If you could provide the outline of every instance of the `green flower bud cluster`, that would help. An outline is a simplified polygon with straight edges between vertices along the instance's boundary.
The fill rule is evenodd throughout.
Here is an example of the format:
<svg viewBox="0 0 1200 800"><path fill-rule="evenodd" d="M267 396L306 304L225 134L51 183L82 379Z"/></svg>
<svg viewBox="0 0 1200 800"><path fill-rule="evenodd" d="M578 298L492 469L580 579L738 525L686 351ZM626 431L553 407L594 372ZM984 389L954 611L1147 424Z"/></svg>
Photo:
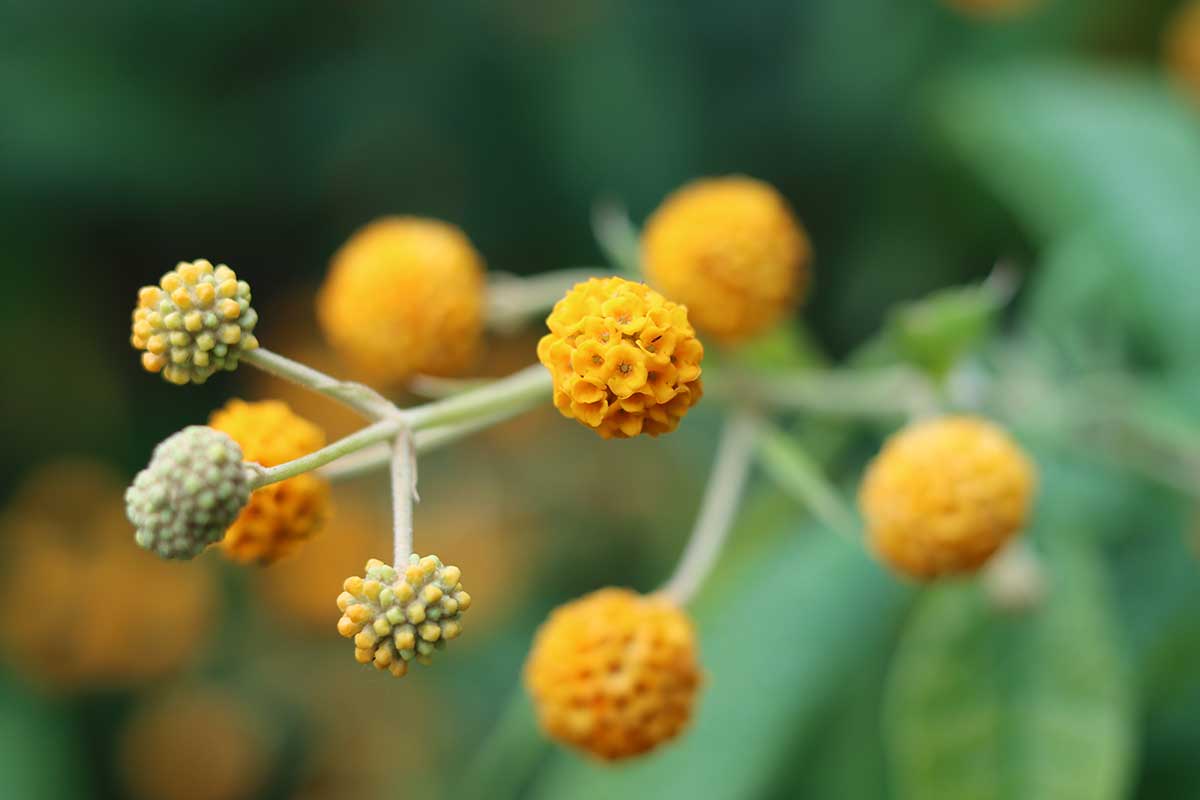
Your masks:
<svg viewBox="0 0 1200 800"><path fill-rule="evenodd" d="M350 577L336 603L343 614L338 624L338 631L345 637L354 639L356 660L362 663L373 663L377 669L390 671L396 677L404 676L412 659L427 665L434 651L444 648L446 641L456 638L461 632L461 615L469 608L471 599L460 583L461 572L456 566L444 566L438 557L412 555L403 573L377 559L366 562L365 577Z"/></svg>
<svg viewBox="0 0 1200 800"><path fill-rule="evenodd" d="M189 426L157 445L148 468L141 471L126 493L126 514L136 529L135 539L138 545L164 558L190 559L221 539L248 501L251 490L249 472L243 463L241 449L234 440L225 434L205 426Z"/></svg>
<svg viewBox="0 0 1200 800"><path fill-rule="evenodd" d="M215 267L204 258L193 262L183 262L163 276L158 286L146 286L139 290L137 307L133 313L131 344L142 352L142 365L150 372L160 372L165 379L175 384L202 383L219 370L234 370L242 353L259 346L252 332L258 320L257 312L250 306L250 286L224 264Z"/></svg>

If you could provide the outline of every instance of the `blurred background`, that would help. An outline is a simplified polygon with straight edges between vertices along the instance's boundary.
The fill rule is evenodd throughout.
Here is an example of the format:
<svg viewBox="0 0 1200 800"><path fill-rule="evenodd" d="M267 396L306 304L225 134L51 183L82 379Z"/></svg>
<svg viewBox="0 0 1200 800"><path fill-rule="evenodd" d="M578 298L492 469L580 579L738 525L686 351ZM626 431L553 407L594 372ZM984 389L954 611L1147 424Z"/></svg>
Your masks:
<svg viewBox="0 0 1200 800"><path fill-rule="evenodd" d="M635 2L631 0L509 0L437 3L33 2L0 2L0 338L8 344L1 396L0 784L6 797L203 799L393 797L447 791L491 797L822 798L1175 798L1200 796L1200 596L1194 510L1200 451L1169 479L1085 458L1018 429L1043 466L1040 530L1096 542L1089 558L1067 557L1071 604L1036 632L1000 627L926 653L913 640L945 631L906 587L807 519L801 507L756 481L727 559L695 609L709 682L693 732L665 752L613 771L542 743L516 690L532 632L552 607L606 583L650 589L667 575L690 527L721 409L702 404L675 436L606 444L545 408L422 462L417 545L461 566L475 600L464 637L435 665L397 681L358 666L335 628L338 584L390 542L385 484L369 478L336 487L329 528L298 554L266 569L235 567L211 552L189 564L162 563L133 546L120 495L157 442L236 397L284 399L335 437L353 429L353 417L246 368L183 391L143 372L127 339L136 290L186 258L228 263L252 283L266 347L341 374L313 321L312 299L332 253L357 227L387 212L432 216L461 225L492 269L524 274L604 263L588 222L597 199L617 199L639 224L666 194L692 178L740 171L772 183L789 199L816 247L815 288L796 327L822 359L840 360L870 344L897 304L983 278L1002 260L1023 277L1022 291L1004 326L1021 353L1050 349L1050 378L1102 364L1136 383L1149 420L1167 440L1200 442L1200 313L1200 13L1175 0ZM534 361L537 329L491 340L477 374L500 375ZM897 652L907 673L976 687L944 706L895 689ZM882 430L853 430L829 465L848 492ZM818 421L799 424L818 451L829 439ZM1064 649L1083 660L1055 664Z"/></svg>

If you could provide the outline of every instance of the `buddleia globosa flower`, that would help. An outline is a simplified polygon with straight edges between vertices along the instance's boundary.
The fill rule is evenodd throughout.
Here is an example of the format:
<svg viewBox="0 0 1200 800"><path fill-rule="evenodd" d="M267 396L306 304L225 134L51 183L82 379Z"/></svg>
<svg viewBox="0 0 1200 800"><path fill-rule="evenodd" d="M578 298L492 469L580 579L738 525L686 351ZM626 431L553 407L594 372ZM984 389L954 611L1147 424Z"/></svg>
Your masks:
<svg viewBox="0 0 1200 800"><path fill-rule="evenodd" d="M686 305L695 327L725 342L739 342L769 329L789 313L808 287L811 250L808 239L783 197L770 185L741 175L694 181L670 195L648 219L641 240L643 264L649 282L670 298Z"/></svg>
<svg viewBox="0 0 1200 800"><path fill-rule="evenodd" d="M553 401L561 413L595 430L603 438L625 438L644 433L654 436L675 430L686 411L702 397L701 367L704 350L688 320L688 308L668 300L648 286L615 277L578 283L553 309L547 320L550 332L538 342L538 357L554 378Z"/></svg>
<svg viewBox="0 0 1200 800"><path fill-rule="evenodd" d="M1034 467L1016 443L1003 430L985 420L966 416L952 416L916 423L893 435L867 469L858 497L873 548L890 566L916 579L930 579L945 575L974 572L1025 526L1036 479Z"/></svg>
<svg viewBox="0 0 1200 800"><path fill-rule="evenodd" d="M334 256L317 299L317 319L329 342L345 359L377 381L401 382L415 373L447 375L462 371L474 357L482 334L484 293L484 263L460 229L437 220L398 216L379 219L356 232Z"/></svg>
<svg viewBox="0 0 1200 800"><path fill-rule="evenodd" d="M155 448L150 464L140 472L126 494L126 514L136 529L135 539L138 545L165 558L191 559L221 538L249 500L250 478L239 447L228 435L205 426L190 426L166 439Z"/></svg>
<svg viewBox="0 0 1200 800"><path fill-rule="evenodd" d="M1200 1L1191 0L1169 21L1165 36L1165 55L1167 67L1174 78L1196 98L1200 100Z"/></svg>
<svg viewBox="0 0 1200 800"><path fill-rule="evenodd" d="M293 551L320 529L329 512L329 487L327 481L310 472L258 489L250 495L249 502L229 528L219 546L226 555L238 562L268 564ZM324 446L326 438L320 428L295 413L282 401L245 402L233 399L223 408L212 414L209 421L211 427L228 435L240 446L244 460L272 467L308 454Z"/></svg>
<svg viewBox="0 0 1200 800"><path fill-rule="evenodd" d="M202 383L219 370L235 370L242 353L258 347L258 341L252 333L259 317L250 304L250 286L244 281L239 281L233 270L224 264L214 267L208 260L200 259L193 262L183 262L163 276L158 286L146 286L139 290L137 307L133 313L131 344L142 352L142 365L148 371L161 373L164 379L174 384Z"/></svg>
<svg viewBox="0 0 1200 800"><path fill-rule="evenodd" d="M461 633L461 616L470 607L471 597L460 584L461 572L456 566L446 566L435 556L411 555L409 564L401 571L374 558L367 562L364 576L347 578L336 603L342 614L337 627L341 636L354 639L356 660L401 677L407 674L409 661L430 664L432 654Z"/></svg>
<svg viewBox="0 0 1200 800"><path fill-rule="evenodd" d="M538 632L523 674L541 726L551 738L604 760L616 760L643 754L678 736L689 722L702 680L696 652L695 634L688 616L668 599L655 595L643 596L627 589L605 588L556 609Z"/></svg>

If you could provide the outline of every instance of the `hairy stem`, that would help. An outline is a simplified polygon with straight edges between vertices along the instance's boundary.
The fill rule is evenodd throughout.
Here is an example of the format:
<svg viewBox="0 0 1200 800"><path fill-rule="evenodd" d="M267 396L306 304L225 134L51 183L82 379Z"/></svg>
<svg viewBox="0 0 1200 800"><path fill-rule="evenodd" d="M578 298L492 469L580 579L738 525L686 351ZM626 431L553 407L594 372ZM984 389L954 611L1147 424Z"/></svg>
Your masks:
<svg viewBox="0 0 1200 800"><path fill-rule="evenodd" d="M509 273L491 273L489 277L486 318L489 327L505 332L518 329L532 317L543 314L577 284L595 276L605 274L605 270L600 267L556 270L531 276L519 276Z"/></svg>
<svg viewBox="0 0 1200 800"><path fill-rule="evenodd" d="M391 461L391 475L393 506L394 548L393 566L406 564L413 549L413 508L416 497L416 455L414 441L411 431L404 429L396 438L392 446Z"/></svg>
<svg viewBox="0 0 1200 800"><path fill-rule="evenodd" d="M811 370L789 374L755 373L719 374L710 379L706 377L706 387L718 395L750 402L781 410L793 410L847 417L913 417L936 413L940 404L936 390L924 376L915 370L903 366L867 370Z"/></svg>
<svg viewBox="0 0 1200 800"><path fill-rule="evenodd" d="M549 373L539 365L533 365L488 385L447 398L408 409L395 409L388 417L312 453L274 467L257 469L252 488L256 489L318 468L375 444L393 439L405 430L414 432L487 419L494 424L545 401L550 394L552 383Z"/></svg>
<svg viewBox="0 0 1200 800"><path fill-rule="evenodd" d="M696 521L691 536L673 575L662 588L662 592L681 606L693 597L715 564L732 525L750 469L757 429L757 420L748 412L739 410L732 413L722 433Z"/></svg>
<svg viewBox="0 0 1200 800"><path fill-rule="evenodd" d="M369 387L358 383L341 381L305 365L260 347L242 354L242 360L271 374L312 390L322 393L354 410L366 418L372 420L385 419L397 410L392 403Z"/></svg>
<svg viewBox="0 0 1200 800"><path fill-rule="evenodd" d="M805 506L819 519L836 532L856 541L858 526L855 518L838 491L825 476L820 466L795 439L768 422L760 422L757 439L757 451L759 463L778 486Z"/></svg>

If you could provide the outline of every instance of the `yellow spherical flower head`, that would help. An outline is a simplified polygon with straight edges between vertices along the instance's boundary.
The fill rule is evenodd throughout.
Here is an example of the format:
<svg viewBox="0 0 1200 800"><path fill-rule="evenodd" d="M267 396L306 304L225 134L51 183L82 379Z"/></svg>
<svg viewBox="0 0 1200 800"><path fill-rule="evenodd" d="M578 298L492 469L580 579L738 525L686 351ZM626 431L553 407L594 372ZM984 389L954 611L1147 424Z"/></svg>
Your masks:
<svg viewBox="0 0 1200 800"><path fill-rule="evenodd" d="M160 372L167 381L177 384L202 383L219 370L236 369L241 354L259 346L252 332L258 320L257 314L250 304L250 286L244 281L239 281L233 270L224 264L214 267L208 260L200 259L193 262L183 262L162 277L158 286L146 286L139 290L137 307L133 313L131 344L143 352L142 364L149 372Z"/></svg>
<svg viewBox="0 0 1200 800"><path fill-rule="evenodd" d="M456 566L444 566L437 556L412 557L402 572L374 558L367 562L364 577L351 577L346 580L336 603L343 615L337 625L340 635L354 639L356 660L401 677L407 673L410 660L429 665L433 653L462 632L461 616L470 607L471 599L460 584L461 572Z"/></svg>
<svg viewBox="0 0 1200 800"><path fill-rule="evenodd" d="M607 439L632 437L642 432L654 436L673 431L691 406L702 397L701 364L704 350L688 320L688 308L668 300L645 285L616 277L592 280L576 285L554 308L546 321L550 331L538 344L538 358L554 376L554 404L564 416L572 417Z"/></svg>
<svg viewBox="0 0 1200 800"><path fill-rule="evenodd" d="M645 753L678 736L690 720L701 680L693 627L687 615L670 601L657 595L643 596L627 589L605 588L556 609L538 632L524 670L525 684L532 697L541 726L550 737L605 760L617 760Z"/></svg>
<svg viewBox="0 0 1200 800"><path fill-rule="evenodd" d="M436 220L411 217L385 217L366 226L354 234L334 256L317 300L317 318L328 340L348 361L378 381L400 382L417 372L438 375L456 374L470 364L481 339L484 303L484 263L460 229Z"/></svg>
<svg viewBox="0 0 1200 800"><path fill-rule="evenodd" d="M1036 479L1035 468L1015 442L1003 430L985 420L964 416L952 416L916 423L894 435L868 467L858 496L873 549L896 570L918 579L973 572L1025 526Z"/></svg>
<svg viewBox="0 0 1200 800"><path fill-rule="evenodd" d="M329 514L329 487L326 481L310 472L256 490L220 542L223 553L237 562L267 564L291 552L317 532ZM245 461L271 467L308 454L324 446L326 438L320 428L294 413L282 401L266 401L250 403L235 399L210 416L209 427L226 434L240 446Z"/></svg>
<svg viewBox="0 0 1200 800"><path fill-rule="evenodd" d="M1194 0L1182 8L1167 26L1165 38L1165 56L1168 69L1195 97L1200 98L1200 2Z"/></svg>
<svg viewBox="0 0 1200 800"><path fill-rule="evenodd" d="M650 217L641 236L643 264L649 281L669 297L687 305L693 322L702 331L729 343L744 340L775 325L790 312L807 288L811 255L809 240L782 196L770 185L747 177L735 176L694 181L669 196Z"/></svg>

